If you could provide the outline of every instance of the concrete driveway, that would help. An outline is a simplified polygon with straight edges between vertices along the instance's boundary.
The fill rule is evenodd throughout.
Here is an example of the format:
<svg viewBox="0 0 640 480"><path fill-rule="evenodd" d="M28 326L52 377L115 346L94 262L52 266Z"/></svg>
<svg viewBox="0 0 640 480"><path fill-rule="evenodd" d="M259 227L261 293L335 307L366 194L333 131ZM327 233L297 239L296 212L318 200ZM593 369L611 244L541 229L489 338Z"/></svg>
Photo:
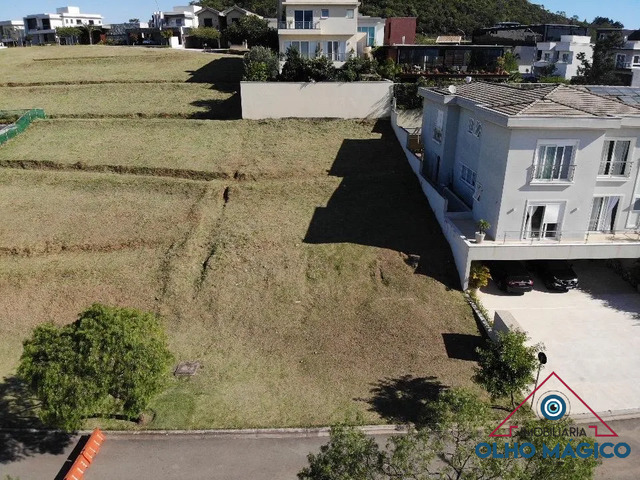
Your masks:
<svg viewBox="0 0 640 480"><path fill-rule="evenodd" d="M580 283L580 288L566 293L556 293L546 290L541 280L534 277L534 290L521 296L508 295L498 290L493 283L479 293L480 299L492 317L496 310L508 310L522 330L528 333L533 343L544 342L548 362L540 376L541 381L554 370L595 412L606 414L640 413L640 294L605 265L604 261L585 261L572 261ZM588 409L578 402L571 400L571 415L587 413ZM558 388L559 382L550 382L544 387Z"/></svg>

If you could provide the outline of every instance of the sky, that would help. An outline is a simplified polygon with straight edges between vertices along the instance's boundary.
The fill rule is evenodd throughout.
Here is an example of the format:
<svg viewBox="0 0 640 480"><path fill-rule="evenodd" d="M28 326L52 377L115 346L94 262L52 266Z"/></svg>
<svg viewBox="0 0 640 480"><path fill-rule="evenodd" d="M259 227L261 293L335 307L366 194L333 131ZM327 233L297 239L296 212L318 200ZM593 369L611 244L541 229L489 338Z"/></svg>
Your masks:
<svg viewBox="0 0 640 480"><path fill-rule="evenodd" d="M621 21L628 28L640 28L640 9L635 0L535 0L531 3L542 4L551 11L565 11L569 17L577 15L582 19L592 20L596 16L605 16ZM156 0L69 0L71 5L78 6L87 13L101 13L105 18L105 23L113 23L124 22L131 18L138 18L143 21L148 21L153 11L157 10ZM37 13L55 13L55 8L67 5L65 0L0 0L0 20L19 19L28 14ZM188 4L189 0L157 0L160 10L170 10L173 5Z"/></svg>

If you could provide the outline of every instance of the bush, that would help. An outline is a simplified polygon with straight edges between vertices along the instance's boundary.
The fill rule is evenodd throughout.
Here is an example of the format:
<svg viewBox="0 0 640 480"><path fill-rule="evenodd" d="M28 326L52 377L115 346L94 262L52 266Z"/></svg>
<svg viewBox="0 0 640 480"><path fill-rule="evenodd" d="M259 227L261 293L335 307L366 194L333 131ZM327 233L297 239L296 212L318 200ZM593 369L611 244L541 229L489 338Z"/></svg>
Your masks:
<svg viewBox="0 0 640 480"><path fill-rule="evenodd" d="M486 266L478 263L474 263L471 268L470 272L469 283L469 289L477 289L482 288L487 286L490 278L491 278L489 268Z"/></svg>
<svg viewBox="0 0 640 480"><path fill-rule="evenodd" d="M377 72L378 65L376 60L364 57L358 57L354 55L350 55L338 74L338 79L341 81L349 82L356 81L377 80L381 79Z"/></svg>
<svg viewBox="0 0 640 480"><path fill-rule="evenodd" d="M252 15L249 15L229 25L225 32L225 39L232 44L240 45L246 40L249 47L258 46L262 46L277 50L279 45L277 30L268 26L268 21Z"/></svg>
<svg viewBox="0 0 640 480"><path fill-rule="evenodd" d="M211 46L213 43L219 47L220 37L220 31L215 28L209 27L197 27L199 28L192 29L189 34L192 37L199 40L202 43Z"/></svg>
<svg viewBox="0 0 640 480"><path fill-rule="evenodd" d="M273 51L268 48L260 46L250 48L252 49L244 56L244 62L245 72L244 79L250 81L271 81L277 78L279 71L279 61L278 57Z"/></svg>
<svg viewBox="0 0 640 480"><path fill-rule="evenodd" d="M48 323L36 327L31 337L25 341L18 371L18 375L41 403L39 414L42 420L48 425L66 430L73 430L82 426L82 420L88 417L122 415L130 419L136 419L147 405L151 398L161 390L172 358L167 346L166 334L155 315L130 309L110 307L95 304L80 315L74 323L61 327Z"/></svg>
<svg viewBox="0 0 640 480"><path fill-rule="evenodd" d="M336 77L336 68L335 68L332 60L324 56L319 56L308 61L308 71L310 80L319 81L333 81Z"/></svg>

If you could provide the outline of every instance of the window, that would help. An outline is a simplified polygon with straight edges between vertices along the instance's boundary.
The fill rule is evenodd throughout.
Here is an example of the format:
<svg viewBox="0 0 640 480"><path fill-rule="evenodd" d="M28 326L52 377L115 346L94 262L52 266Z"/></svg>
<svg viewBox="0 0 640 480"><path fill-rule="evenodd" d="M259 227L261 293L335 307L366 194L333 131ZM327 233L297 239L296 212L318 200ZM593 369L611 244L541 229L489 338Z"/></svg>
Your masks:
<svg viewBox="0 0 640 480"><path fill-rule="evenodd" d="M640 55L634 55L633 58L633 64L640 64Z"/></svg>
<svg viewBox="0 0 640 480"><path fill-rule="evenodd" d="M466 165L462 164L461 167L460 179L470 187L475 189L476 185L476 179L477 175L476 172L467 167Z"/></svg>
<svg viewBox="0 0 640 480"><path fill-rule="evenodd" d="M564 63L570 63L571 61L571 54L569 53L562 53L561 60Z"/></svg>
<svg viewBox="0 0 640 480"><path fill-rule="evenodd" d="M181 26L182 24L182 19L179 19L179 18L175 20L175 24L178 26Z"/></svg>
<svg viewBox="0 0 640 480"><path fill-rule="evenodd" d="M321 12L321 18L328 18L329 16L329 9L322 9Z"/></svg>
<svg viewBox="0 0 640 480"><path fill-rule="evenodd" d="M290 48L294 48L299 52L301 57L306 58L311 58L315 55L315 51L317 47L317 42L301 41L293 41L289 42L284 42L285 51Z"/></svg>
<svg viewBox="0 0 640 480"><path fill-rule="evenodd" d="M598 174L599 176L618 177L627 177L630 175L631 167L631 163L627 161L631 142L627 140L610 140L605 141L602 158Z"/></svg>
<svg viewBox="0 0 640 480"><path fill-rule="evenodd" d="M468 133L474 134L473 133L475 132L475 123L474 119L469 119L468 124Z"/></svg>
<svg viewBox="0 0 640 480"><path fill-rule="evenodd" d="M433 134L433 138L436 142L441 143L443 136L443 131L444 113L442 110L438 110L437 113L435 125Z"/></svg>
<svg viewBox="0 0 640 480"><path fill-rule="evenodd" d="M89 25L94 25L94 21L93 20L89 20Z"/></svg>
<svg viewBox="0 0 640 480"><path fill-rule="evenodd" d="M313 29L313 10L295 10L294 13L295 29Z"/></svg>
<svg viewBox="0 0 640 480"><path fill-rule="evenodd" d="M549 144L539 145L536 158L533 166L533 170L531 178L532 181L573 181L573 174L574 170L573 157L576 147L575 143L567 144L568 143L560 144Z"/></svg>
<svg viewBox="0 0 640 480"><path fill-rule="evenodd" d="M333 41L329 41L325 43L325 49L327 58L328 58L334 61L344 61L344 52L345 48L343 42Z"/></svg>
<svg viewBox="0 0 640 480"><path fill-rule="evenodd" d="M543 58L544 61L549 62L551 58L551 54L549 53L544 53Z"/></svg>
<svg viewBox="0 0 640 480"><path fill-rule="evenodd" d="M474 135L479 138L481 136L482 132L482 125L480 122L476 122L475 131L474 130Z"/></svg>
<svg viewBox="0 0 640 480"><path fill-rule="evenodd" d="M483 190L482 184L480 182L476 182L475 189L473 196L473 199L479 202L480 201L482 196Z"/></svg>
<svg viewBox="0 0 640 480"><path fill-rule="evenodd" d="M76 21L77 25L81 25L82 23L80 19L77 19Z"/></svg>
<svg viewBox="0 0 640 480"><path fill-rule="evenodd" d="M617 54L616 57L616 68L625 68L626 60L626 55L622 54Z"/></svg>
<svg viewBox="0 0 640 480"><path fill-rule="evenodd" d="M367 34L367 46L374 46L375 44L375 27L358 27L358 32L363 32Z"/></svg>
<svg viewBox="0 0 640 480"><path fill-rule="evenodd" d="M346 12L346 18L349 19L353 19L354 17L354 9L347 9Z"/></svg>
<svg viewBox="0 0 640 480"><path fill-rule="evenodd" d="M207 27L213 27L213 18L204 18L204 26Z"/></svg>

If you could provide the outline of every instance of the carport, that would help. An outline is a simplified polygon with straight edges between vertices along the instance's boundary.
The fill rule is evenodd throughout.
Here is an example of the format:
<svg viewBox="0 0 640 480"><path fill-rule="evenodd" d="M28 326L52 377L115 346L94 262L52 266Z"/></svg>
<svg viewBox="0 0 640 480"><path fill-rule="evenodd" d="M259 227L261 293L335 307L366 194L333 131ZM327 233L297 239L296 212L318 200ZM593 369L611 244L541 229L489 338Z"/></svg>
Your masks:
<svg viewBox="0 0 640 480"><path fill-rule="evenodd" d="M581 260L572 262L580 283L579 289L564 293L549 292L539 279L534 276L534 290L521 296L509 295L498 290L493 282L479 293L480 300L493 318L494 311L507 311L511 313L517 325L529 334L532 343L542 342L545 346L548 362L541 374L541 379L554 371L598 413L622 414L640 410L640 294L621 278L601 260ZM572 414L586 413L587 409L576 402L572 407Z"/></svg>

